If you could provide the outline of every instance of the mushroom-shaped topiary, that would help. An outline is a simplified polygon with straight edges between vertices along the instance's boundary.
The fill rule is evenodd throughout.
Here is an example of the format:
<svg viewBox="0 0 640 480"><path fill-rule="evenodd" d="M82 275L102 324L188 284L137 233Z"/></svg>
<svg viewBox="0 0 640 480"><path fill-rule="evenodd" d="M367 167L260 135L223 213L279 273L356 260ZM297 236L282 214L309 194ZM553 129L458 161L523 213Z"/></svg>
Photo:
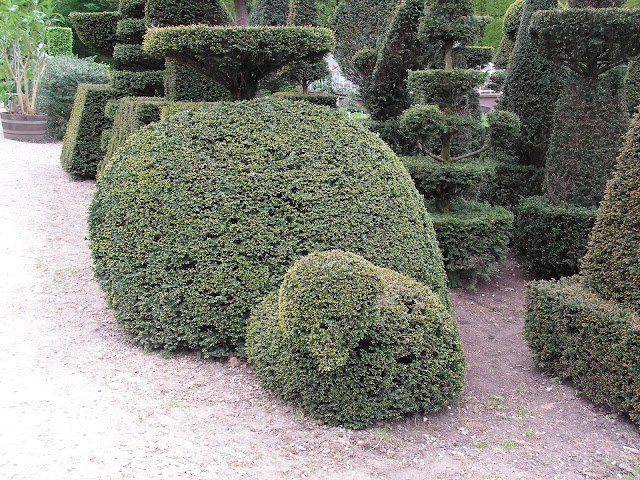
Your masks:
<svg viewBox="0 0 640 480"><path fill-rule="evenodd" d="M144 48L150 53L163 56L170 60L191 66L209 78L228 88L235 99L250 99L255 96L260 80L270 73L274 72L294 61L312 62L320 59L333 48L334 40L333 35L329 29L308 27L232 27L196 25L198 26L154 28L149 29L145 37Z"/></svg>
<svg viewBox="0 0 640 480"><path fill-rule="evenodd" d="M90 235L97 276L120 325L146 347L200 349L207 356L222 356L243 344L245 323L253 306L280 283L288 267L301 257L313 251L341 248L360 254L381 266L392 268L426 284L448 304L445 272L430 218L410 178L397 157L379 138L334 110L308 103L271 99L215 104L201 111L181 113L138 131L119 149L100 176L90 212Z"/></svg>
<svg viewBox="0 0 640 480"><path fill-rule="evenodd" d="M329 424L361 428L411 412L437 410L460 392L464 383L465 361L458 329L448 309L429 288L399 273L375 266L356 254L336 250L311 254L299 260L287 271L279 291L272 293L254 312L249 322L247 341L247 352L261 382L277 394L300 406L311 415Z"/></svg>

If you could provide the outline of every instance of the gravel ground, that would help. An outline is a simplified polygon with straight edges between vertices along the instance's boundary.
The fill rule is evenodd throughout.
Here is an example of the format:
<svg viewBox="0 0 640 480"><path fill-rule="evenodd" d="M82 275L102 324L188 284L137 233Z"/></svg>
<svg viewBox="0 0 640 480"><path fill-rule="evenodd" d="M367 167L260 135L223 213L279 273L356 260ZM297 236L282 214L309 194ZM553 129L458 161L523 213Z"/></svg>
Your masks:
<svg viewBox="0 0 640 480"><path fill-rule="evenodd" d="M463 337L469 365L467 386L461 398L442 412L426 417L419 415L358 432L322 426L265 392L257 383L249 366L235 358L223 363L204 361L192 354L170 356L144 351L119 332L94 280L86 236L86 211L95 183L71 181L59 166L60 144L26 144L0 139L0 366L0 479L307 479L571 479L640 478L640 439L638 427L579 398L571 385L562 384L533 369L521 333L525 272L511 260L494 281L475 292L453 291L452 296Z"/></svg>

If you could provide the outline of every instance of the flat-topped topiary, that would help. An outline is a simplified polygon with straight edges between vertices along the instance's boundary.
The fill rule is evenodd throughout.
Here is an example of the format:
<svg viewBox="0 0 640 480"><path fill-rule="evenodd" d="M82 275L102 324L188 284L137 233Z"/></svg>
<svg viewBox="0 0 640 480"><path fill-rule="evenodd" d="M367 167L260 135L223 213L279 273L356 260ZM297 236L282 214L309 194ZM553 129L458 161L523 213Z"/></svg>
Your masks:
<svg viewBox="0 0 640 480"><path fill-rule="evenodd" d="M270 98L244 102L214 104L200 111L181 113L139 130L117 151L99 180L89 216L91 244L98 278L119 324L145 347L182 348L200 349L207 356L222 356L243 345L245 323L253 306L280 283L286 270L297 259L313 251L340 248L358 253L378 265L396 270L428 285L448 305L445 273L429 215L410 178L400 161L379 138L331 108Z"/></svg>
<svg viewBox="0 0 640 480"><path fill-rule="evenodd" d="M121 18L120 12L70 12L69 17L79 38L84 44L93 48L101 54L109 57L112 55L113 49L118 40L116 33L118 23Z"/></svg>
<svg viewBox="0 0 640 480"><path fill-rule="evenodd" d="M233 27L196 25L198 26L178 27L150 28L145 38L144 47L146 51L191 66L212 80L228 88L234 99L250 99L255 96L260 80L268 74L277 70L294 61L314 61L320 59L333 48L334 42L333 35L329 29L306 27Z"/></svg>
<svg viewBox="0 0 640 480"><path fill-rule="evenodd" d="M328 424L362 428L412 412L438 410L461 391L464 383L465 360L458 329L448 309L428 287L394 271L378 267L355 254L334 250L309 255L297 261L286 273L279 289L271 294L253 313L248 327L247 352L261 382L272 391L299 406L312 416Z"/></svg>

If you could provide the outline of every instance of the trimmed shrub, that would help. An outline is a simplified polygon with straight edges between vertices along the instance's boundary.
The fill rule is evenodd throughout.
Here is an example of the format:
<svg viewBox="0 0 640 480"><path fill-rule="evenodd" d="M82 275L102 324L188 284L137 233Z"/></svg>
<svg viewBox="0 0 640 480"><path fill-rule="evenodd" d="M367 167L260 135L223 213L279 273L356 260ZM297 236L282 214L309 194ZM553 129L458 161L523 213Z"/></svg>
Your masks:
<svg viewBox="0 0 640 480"><path fill-rule="evenodd" d="M141 45L133 44L118 44L114 47L113 58L113 68L117 70L123 70L136 72L140 72L152 70L158 71L164 69L164 59L154 56L148 54L143 50Z"/></svg>
<svg viewBox="0 0 640 480"><path fill-rule="evenodd" d="M634 422L640 423L640 331L636 312L622 308L617 302L608 301L591 292L580 277L572 277L553 282L536 282L528 284L527 309L525 324L525 336L539 366L557 376L572 380L574 386L589 399L614 411L628 414Z"/></svg>
<svg viewBox="0 0 640 480"><path fill-rule="evenodd" d="M165 64L164 81L165 95L168 100L177 101L209 102L225 100L231 100L231 94L226 88L219 84L212 81L201 73L185 66L168 59Z"/></svg>
<svg viewBox="0 0 640 480"><path fill-rule="evenodd" d="M337 107L337 101L336 96L332 94L316 93L309 93L305 94L297 92L277 92L272 95L275 97L284 98L290 100L295 100L306 101L314 104L319 105L330 107Z"/></svg>
<svg viewBox="0 0 640 480"><path fill-rule="evenodd" d="M511 60L513 49L515 45L516 38L525 4L525 0L515 0L506 11L503 18L503 36L494 58L495 68L507 69Z"/></svg>
<svg viewBox="0 0 640 480"><path fill-rule="evenodd" d="M146 0L119 0L119 10L122 16L126 18L132 18L141 19L144 17L145 11Z"/></svg>
<svg viewBox="0 0 640 480"><path fill-rule="evenodd" d="M546 278L556 278L578 273L581 260L585 253L589 235L595 220L595 209L582 207L569 204L552 204L547 199L540 197L523 198L515 209L514 234L513 245L516 252L523 261L527 269L539 276Z"/></svg>
<svg viewBox="0 0 640 480"><path fill-rule="evenodd" d="M522 198L536 196L541 196L543 192L544 169L531 165L523 165L515 163L513 159L504 155L496 155L496 152L489 151L486 157L491 158L498 157L500 160L495 167L495 175L482 185L481 185L478 196L479 200L487 202L492 204L504 206L510 209L518 205Z"/></svg>
<svg viewBox="0 0 640 480"><path fill-rule="evenodd" d="M283 26L287 24L289 13L289 0L256 0L255 5L251 13L250 22L251 25L260 26Z"/></svg>
<svg viewBox="0 0 640 480"><path fill-rule="evenodd" d="M397 0L342 0L336 7L335 14L330 20L330 25L336 35L336 45L334 53L346 77L353 81L358 82L362 80L354 68L351 62L354 55L362 49L377 49L382 42L390 20L397 4Z"/></svg>
<svg viewBox="0 0 640 480"><path fill-rule="evenodd" d="M179 1L171 0L146 0L145 21L148 26L159 27L200 24L203 25L232 25L233 21L224 5L218 0L183 0Z"/></svg>
<svg viewBox="0 0 640 480"><path fill-rule="evenodd" d="M121 17L119 12L71 12L69 17L80 40L89 47L108 57L112 55L114 47L118 40L116 35L117 25Z"/></svg>
<svg viewBox="0 0 640 480"><path fill-rule="evenodd" d="M600 206L583 266L583 274L588 280L591 287L605 299L613 300L635 311L640 311L640 228L638 224L640 217L640 145L640 114L636 114L619 155L612 179L607 184L605 194Z"/></svg>
<svg viewBox="0 0 640 480"><path fill-rule="evenodd" d="M118 42L129 44L142 44L144 35L146 32L146 26L143 19L130 18L126 18L119 21L117 25L116 34Z"/></svg>
<svg viewBox="0 0 640 480"><path fill-rule="evenodd" d="M637 57L629 62L625 78L625 87L628 105L628 109L631 114L633 114L637 107L640 106L640 57Z"/></svg>
<svg viewBox="0 0 640 480"><path fill-rule="evenodd" d="M315 0L290 0L289 4L288 25L305 26L318 26L319 24L317 1Z"/></svg>
<svg viewBox="0 0 640 480"><path fill-rule="evenodd" d="M64 55L69 56L73 55L73 32L71 28L65 27L49 27L47 30L47 53L51 56L55 56Z"/></svg>
<svg viewBox="0 0 640 480"><path fill-rule="evenodd" d="M105 167L109 162L119 147L122 146L131 135L141 128L145 126L160 120L160 113L162 108L169 103L167 100L159 98L135 97L126 97L115 102L109 101L104 113L109 118L108 110L113 110L113 105L117 106L115 114L111 117L113 121L112 128L104 133L107 133L106 137L103 137L107 144L102 146L105 153L104 159L98 165L97 173L101 174Z"/></svg>
<svg viewBox="0 0 640 480"><path fill-rule="evenodd" d="M394 419L411 412L438 410L461 392L464 382L465 362L460 335L448 309L429 288L399 273L375 266L358 255L334 250L329 252L313 253L297 261L286 273L278 291L271 294L253 313L248 326L247 352L261 383L278 395L301 407L307 413L325 423L353 428L365 428L377 422Z"/></svg>
<svg viewBox="0 0 640 480"><path fill-rule="evenodd" d="M325 78L330 74L325 60L324 58L314 62L294 62L286 66L279 72L284 80L301 87L303 93L308 93L309 86L315 81Z"/></svg>
<svg viewBox="0 0 640 480"><path fill-rule="evenodd" d="M104 152L101 147L101 137L102 131L110 126L110 122L104 115L105 107L108 101L117 97L117 91L109 85L89 85L79 84L63 144L61 156L61 162L64 170L75 177L86 178L95 178L98 163L104 158Z"/></svg>
<svg viewBox="0 0 640 480"><path fill-rule="evenodd" d="M227 355L229 349L242 348L246 320L252 307L281 282L286 269L302 256L313 251L340 248L360 253L379 265L395 269L429 285L448 306L445 274L429 216L403 165L385 144L335 110L300 102L264 99L245 102L219 102L203 110L175 115L139 130L118 150L99 180L89 216L91 244L97 275L120 326L146 347L174 349L183 347L201 350L207 358Z"/></svg>
<svg viewBox="0 0 640 480"><path fill-rule="evenodd" d="M504 87L503 94L499 103L499 108L516 113L520 117L522 125L521 138L517 145L517 155L524 163L543 167L551 133L555 104L564 85L564 71L542 56L528 33L530 21L533 13L539 10L554 9L557 5L557 0L527 0L524 9Z"/></svg>
<svg viewBox="0 0 640 480"><path fill-rule="evenodd" d="M332 49L334 41L331 31L323 28L301 27L221 27L198 25L198 26L154 28L150 29L145 37L144 48L149 53L166 57L179 62L181 58L189 61L190 66L195 66L210 79L219 83L230 91L234 99L250 99L255 96L260 80L270 73L275 71L294 61L312 62L320 59Z"/></svg>
<svg viewBox="0 0 640 480"><path fill-rule="evenodd" d="M614 75L608 75L594 78L590 77L583 77L571 74L556 107L553 130L547 155L545 178L546 195L554 203L566 202L585 207L597 206L603 195L606 181L609 177L622 142L622 137L628 128L629 122L625 97L621 79Z"/></svg>
<svg viewBox="0 0 640 480"><path fill-rule="evenodd" d="M493 59L495 52L494 47L476 46L465 46L461 53L464 60L463 64L459 65L458 68L478 68L486 66Z"/></svg>
<svg viewBox="0 0 640 480"><path fill-rule="evenodd" d="M442 252L450 287L462 286L474 290L478 280L487 281L495 272L499 264L504 261L507 255L513 227L513 214L504 208L470 201L457 200L451 203L450 212L432 212L431 214L439 245Z"/></svg>
<svg viewBox="0 0 640 480"><path fill-rule="evenodd" d="M164 71L129 71L121 70L112 72L113 87L119 92L120 96L144 96L161 97L164 93Z"/></svg>
<svg viewBox="0 0 640 480"><path fill-rule="evenodd" d="M61 140L65 134L76 94L78 84L106 84L109 80L108 69L104 64L96 63L91 61L70 56L54 56L46 59L46 66L40 84L38 96L39 109L48 116L47 133L55 140Z"/></svg>

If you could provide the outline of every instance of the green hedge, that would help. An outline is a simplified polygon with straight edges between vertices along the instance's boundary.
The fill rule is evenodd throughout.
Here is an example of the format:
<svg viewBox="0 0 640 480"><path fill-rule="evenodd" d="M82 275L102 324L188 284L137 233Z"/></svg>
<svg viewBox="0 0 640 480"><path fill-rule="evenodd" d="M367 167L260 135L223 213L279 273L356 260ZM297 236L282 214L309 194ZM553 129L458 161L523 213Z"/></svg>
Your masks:
<svg viewBox="0 0 640 480"><path fill-rule="evenodd" d="M92 178L96 175L98 163L104 158L104 152L101 147L101 137L102 131L110 126L110 122L104 115L105 107L108 101L117 97L117 91L109 85L89 85L79 84L64 140L61 156L61 162L65 171L76 177L85 178Z"/></svg>
<svg viewBox="0 0 640 480"><path fill-rule="evenodd" d="M251 25L260 26L282 26L287 24L289 12L289 0L256 0L255 5L251 13L250 22Z"/></svg>
<svg viewBox="0 0 640 480"><path fill-rule="evenodd" d="M171 60L167 59L165 66L164 81L165 95L168 100L175 101L211 102L222 100L231 100L231 94L226 88L219 84L212 81L201 73L183 65L178 64Z"/></svg>
<svg viewBox="0 0 640 480"><path fill-rule="evenodd" d="M543 192L544 169L531 165L522 165L514 162L513 158L502 155L495 155L495 152L489 152L487 157L499 159L495 167L495 172L494 176L481 186L479 192L479 199L492 204L504 206L510 209L518 205L521 199L527 197L540 196Z"/></svg>
<svg viewBox="0 0 640 480"><path fill-rule="evenodd" d="M192 102L184 101L182 102L171 102L169 103L161 109L160 117L162 121L172 116L183 112L197 110L203 110L215 107L218 102Z"/></svg>
<svg viewBox="0 0 640 480"><path fill-rule="evenodd" d="M518 256L522 258L527 269L544 278L556 278L578 273L581 260L585 253L590 233L595 221L595 209L566 204L554 205L544 198L540 197L523 198L515 209L514 234L513 245Z"/></svg>
<svg viewBox="0 0 640 480"><path fill-rule="evenodd" d="M117 25L121 17L119 12L93 12L89 13L81 12L71 12L69 17L80 40L86 45L94 49L103 55L110 57L112 55L113 49L118 40L116 33L117 29Z"/></svg>
<svg viewBox="0 0 640 480"><path fill-rule="evenodd" d="M640 329L635 311L622 308L615 302L607 301L588 290L580 276L553 282L536 282L528 284L527 306L525 324L525 336L539 366L557 376L571 380L575 388L591 400L614 411L628 414L634 422L640 423Z"/></svg>
<svg viewBox="0 0 640 480"><path fill-rule="evenodd" d="M142 97L126 97L114 102L109 102L105 110L105 115L109 118L108 110L113 110L114 104L117 106L116 111L113 115L113 124L105 139L107 144L102 146L105 152L104 159L98 165L98 174L101 174L104 169L119 147L122 146L131 135L141 128L145 126L160 120L160 113L162 108L170 102L162 98Z"/></svg>
<svg viewBox="0 0 640 480"><path fill-rule="evenodd" d="M119 0L119 10L122 16L126 18L132 18L141 19L144 17L145 11L146 0Z"/></svg>
<svg viewBox="0 0 640 480"><path fill-rule="evenodd" d="M133 44L116 44L113 53L113 68L116 70L122 70L138 72L149 71L158 71L164 69L164 59L150 55L143 50L141 45Z"/></svg>
<svg viewBox="0 0 640 480"><path fill-rule="evenodd" d="M295 100L306 101L315 104L330 107L337 107L337 101L336 96L332 94L316 93L309 93L305 94L297 92L277 92L272 95L275 97L285 98L289 100Z"/></svg>
<svg viewBox="0 0 640 480"><path fill-rule="evenodd" d="M460 335L448 309L429 288L401 274L375 266L358 255L335 250L321 253L313 253L299 260L286 272L281 287L255 309L248 324L247 352L259 379L265 386L325 423L353 428L363 428L413 412L438 410L461 391L464 383L465 362Z"/></svg>
<svg viewBox="0 0 640 480"><path fill-rule="evenodd" d="M142 44L143 38L146 31L146 25L143 19L126 18L119 21L117 25L116 34L118 42L129 44Z"/></svg>
<svg viewBox="0 0 640 480"><path fill-rule="evenodd" d="M145 20L148 26L158 27L199 24L204 25L232 25L233 21L226 8L219 0L147 0L146 9Z"/></svg>
<svg viewBox="0 0 640 480"><path fill-rule="evenodd" d="M630 113L633 113L640 104L640 57L637 57L629 62L625 78L625 87L628 105L628 109Z"/></svg>
<svg viewBox="0 0 640 480"><path fill-rule="evenodd" d="M113 87L123 96L145 96L160 97L164 95L164 71L148 71L136 72L120 70L112 72Z"/></svg>
<svg viewBox="0 0 640 480"><path fill-rule="evenodd" d="M290 0L289 5L288 24L298 26L319 26L318 8L316 0Z"/></svg>
<svg viewBox="0 0 640 480"><path fill-rule="evenodd" d="M382 141L337 111L303 102L264 99L244 102L219 102L204 110L174 115L138 131L119 149L99 179L89 218L91 242L97 277L120 325L146 347L201 349L205 356L224 356L231 349L242 348L246 319L257 302L279 284L290 264L311 251L340 248L360 253L379 265L395 269L429 285L448 304L445 274L430 218L410 178L400 161Z"/></svg>
<svg viewBox="0 0 640 480"><path fill-rule="evenodd" d="M495 272L499 264L504 261L507 255L513 227L513 214L502 207L462 200L457 200L452 203L450 212L442 213L430 210L437 239L444 258L446 272L451 287L463 286L474 290L478 280L487 281Z"/></svg>
<svg viewBox="0 0 640 480"><path fill-rule="evenodd" d="M47 46L47 53L52 56L66 55L69 56L73 55L73 32L71 28L65 27L49 27L47 30L47 36L46 40Z"/></svg>

